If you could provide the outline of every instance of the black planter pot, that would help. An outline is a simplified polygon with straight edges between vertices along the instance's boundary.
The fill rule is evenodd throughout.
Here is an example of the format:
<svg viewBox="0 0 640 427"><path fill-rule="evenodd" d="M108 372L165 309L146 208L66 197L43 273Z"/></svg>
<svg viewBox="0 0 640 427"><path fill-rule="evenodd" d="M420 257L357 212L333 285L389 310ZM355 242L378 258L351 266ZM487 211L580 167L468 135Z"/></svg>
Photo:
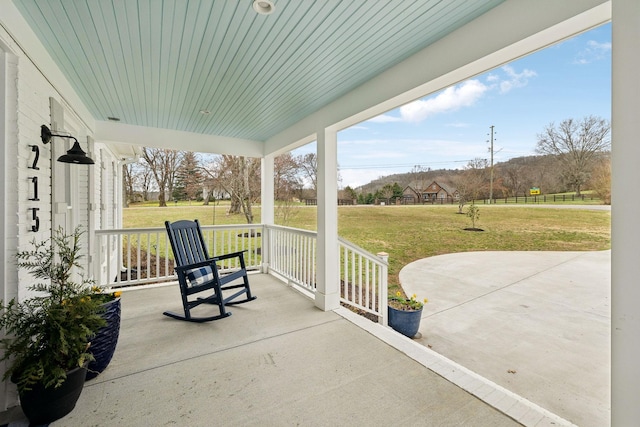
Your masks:
<svg viewBox="0 0 640 427"><path fill-rule="evenodd" d="M94 338L92 338L89 350L95 358L89 365L86 377L87 380L92 379L105 370L112 358L118 341L121 318L121 299L117 298L105 304L106 309L103 315L107 324L99 330Z"/></svg>
<svg viewBox="0 0 640 427"><path fill-rule="evenodd" d="M31 390L19 393L21 406L24 413L31 425L46 425L67 415L73 410L82 391L87 370L87 366L82 366L67 372L67 380L59 388L46 388L39 384L33 386Z"/></svg>

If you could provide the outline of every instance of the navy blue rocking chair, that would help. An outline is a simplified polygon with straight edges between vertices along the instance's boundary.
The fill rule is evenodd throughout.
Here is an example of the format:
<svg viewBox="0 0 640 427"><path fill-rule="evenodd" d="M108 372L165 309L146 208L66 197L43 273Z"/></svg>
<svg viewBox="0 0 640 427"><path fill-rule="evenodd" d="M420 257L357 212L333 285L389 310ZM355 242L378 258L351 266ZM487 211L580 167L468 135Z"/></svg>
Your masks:
<svg viewBox="0 0 640 427"><path fill-rule="evenodd" d="M166 311L162 314L176 319L194 322L206 322L226 317L232 314L224 308L230 305L243 303L256 299L251 293L244 258L244 251L235 252L213 257L209 256L198 220L192 221L182 220L171 223L166 220L165 225L175 260L175 270L178 278L184 311L184 314ZM209 304L217 306L219 313L211 316L203 317L195 317L191 315L191 309L202 304ZM228 274L220 274L218 263L224 260L238 258L240 269ZM207 297L193 297L194 295L206 291L212 292ZM229 295L225 297L223 292L234 291ZM242 295L246 295L244 299L235 300Z"/></svg>

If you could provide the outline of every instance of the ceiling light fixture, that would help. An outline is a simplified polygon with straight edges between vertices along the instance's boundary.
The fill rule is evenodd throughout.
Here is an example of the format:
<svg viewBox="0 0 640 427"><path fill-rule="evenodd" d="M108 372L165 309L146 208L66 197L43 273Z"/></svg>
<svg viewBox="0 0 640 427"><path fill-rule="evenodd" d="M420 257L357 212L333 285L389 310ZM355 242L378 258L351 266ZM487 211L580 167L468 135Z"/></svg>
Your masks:
<svg viewBox="0 0 640 427"><path fill-rule="evenodd" d="M69 135L53 134L49 128L45 125L41 125L41 138L43 143L47 144L51 141L52 137L60 137L74 140L74 143L72 147L66 154L59 157L57 161L65 163L82 164L86 164L90 165L95 163L81 148L78 141L75 137Z"/></svg>
<svg viewBox="0 0 640 427"><path fill-rule="evenodd" d="M264 15L268 15L274 12L275 11L275 7L272 1L270 0L254 0L253 3L253 9L259 14Z"/></svg>

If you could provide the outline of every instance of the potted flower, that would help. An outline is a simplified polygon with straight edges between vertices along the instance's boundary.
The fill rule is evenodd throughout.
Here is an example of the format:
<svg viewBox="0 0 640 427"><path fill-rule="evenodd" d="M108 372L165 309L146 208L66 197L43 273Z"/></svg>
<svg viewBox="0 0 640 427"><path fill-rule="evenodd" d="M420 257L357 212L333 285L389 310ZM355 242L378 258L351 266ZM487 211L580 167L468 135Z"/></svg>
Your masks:
<svg viewBox="0 0 640 427"><path fill-rule="evenodd" d="M410 298L406 298L399 290L395 295L388 298L388 323L390 327L404 335L411 338L415 336L418 332L422 311L424 306L428 301L427 297L422 301L418 301L415 293Z"/></svg>
<svg viewBox="0 0 640 427"><path fill-rule="evenodd" d="M38 282L28 288L34 295L22 301L12 300L7 304L0 302L0 327L5 329L6 336L0 342L4 352L1 359L8 361L8 368L4 375L5 380L10 378L17 386L23 411L32 425L47 424L68 414L74 407L84 384L87 364L92 357L88 350L91 337L106 323L101 314L102 306L89 285L91 281L73 274L74 268L79 274L81 257L79 241L82 233L78 227L69 236L60 228L53 232L52 238L42 242L32 241L32 249L16 254L18 268L25 268Z"/></svg>
<svg viewBox="0 0 640 427"><path fill-rule="evenodd" d="M94 359L89 363L86 377L86 381L94 378L106 369L114 355L119 336L121 313L121 291L113 291L96 286L92 288L95 298L101 302L103 308L102 317L106 320L106 325L99 329L96 334L91 340L91 344L89 351L92 355Z"/></svg>

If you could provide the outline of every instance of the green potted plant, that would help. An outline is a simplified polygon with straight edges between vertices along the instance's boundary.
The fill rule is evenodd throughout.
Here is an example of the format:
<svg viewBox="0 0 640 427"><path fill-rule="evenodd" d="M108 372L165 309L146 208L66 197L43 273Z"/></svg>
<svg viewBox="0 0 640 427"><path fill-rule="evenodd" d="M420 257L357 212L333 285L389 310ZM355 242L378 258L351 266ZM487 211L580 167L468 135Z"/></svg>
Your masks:
<svg viewBox="0 0 640 427"><path fill-rule="evenodd" d="M428 303L427 297L422 301L418 301L415 294L407 299L399 290L395 295L388 298L388 323L390 327L408 337L413 338L418 332L423 308L424 304Z"/></svg>
<svg viewBox="0 0 640 427"><path fill-rule="evenodd" d="M101 314L102 302L95 297L90 285L91 281L72 273L82 269L79 263L81 256L79 243L82 232L78 227L69 236L60 228L55 230L51 238L42 242L31 241L32 249L20 252L16 256L18 267L27 270L37 281L28 288L33 295L22 301L12 299L7 305L0 301L0 327L4 329L6 335L0 342L4 352L1 360L8 360L8 368L4 375L5 380L10 378L17 386L23 411L32 424L46 424L67 415L74 407L84 385L87 363L93 358L88 351L91 337L106 323Z"/></svg>

